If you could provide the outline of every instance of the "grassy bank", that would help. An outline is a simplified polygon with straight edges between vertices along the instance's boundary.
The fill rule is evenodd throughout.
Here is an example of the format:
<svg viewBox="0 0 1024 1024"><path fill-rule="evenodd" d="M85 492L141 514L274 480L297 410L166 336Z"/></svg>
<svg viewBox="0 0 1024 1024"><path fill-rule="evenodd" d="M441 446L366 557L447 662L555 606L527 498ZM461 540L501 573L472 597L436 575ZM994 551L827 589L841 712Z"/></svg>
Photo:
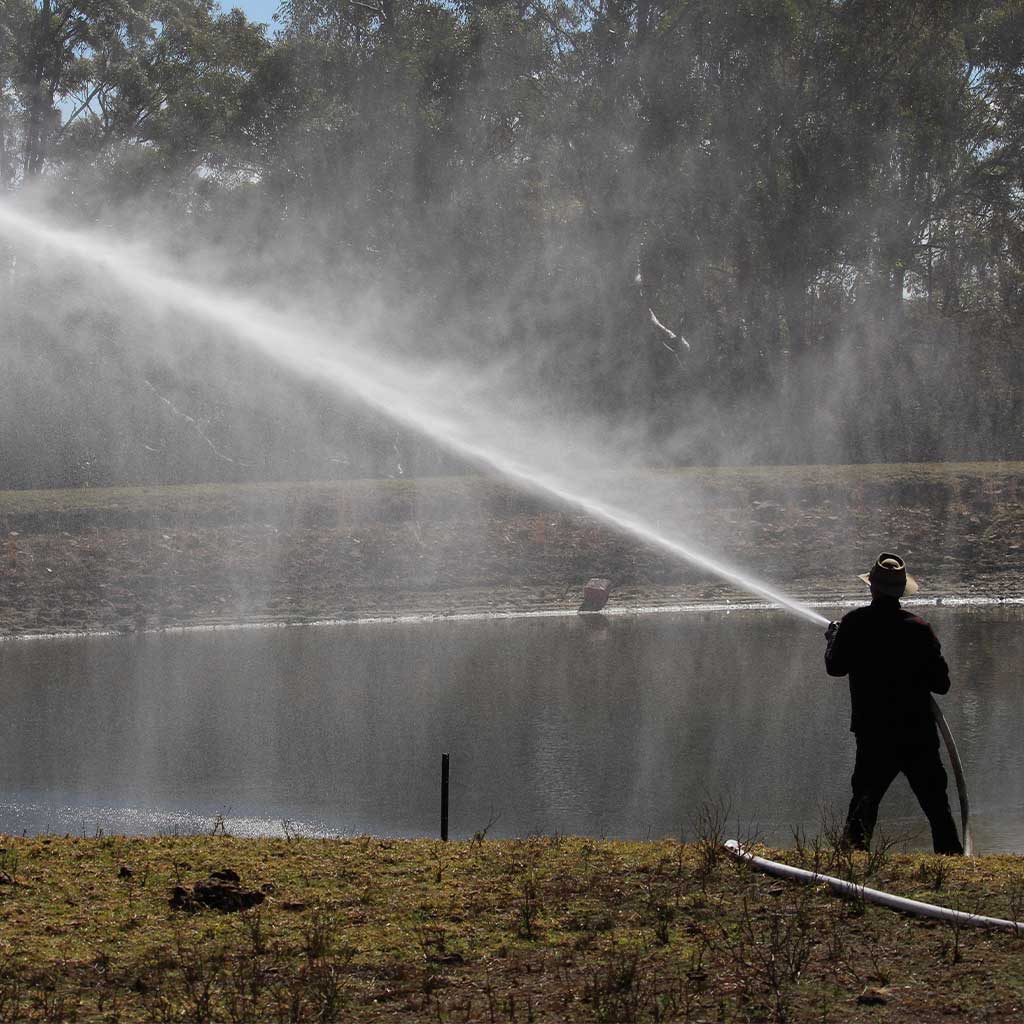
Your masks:
<svg viewBox="0 0 1024 1024"><path fill-rule="evenodd" d="M1021 937L934 924L768 878L719 855L717 825L710 817L696 842L625 843L554 837L506 841L255 840L215 836L192 838L3 838L0 856L0 1020L165 1021L349 1020L368 1021L851 1021L1014 1020L1024 999ZM1024 899L1024 863L1018 856L967 860L889 854L837 856L826 848L818 853L822 867L902 894L1001 917L1019 913ZM210 909L200 903L210 893L253 893L248 910ZM228 879L205 889L194 885L216 870ZM814 862L813 850L788 853L794 862Z"/></svg>
<svg viewBox="0 0 1024 1024"><path fill-rule="evenodd" d="M573 509L557 508L484 477L419 480L0 492L0 635L94 629L131 630L181 625L244 622L290 622L412 613L576 607L584 579L597 574L612 578L618 603L667 603L745 598L723 581L609 530ZM929 596L1024 593L1024 494L1021 463L835 467L778 467L633 473L616 482L655 524L682 531L692 543L803 597L827 599L861 596L855 576L882 549L903 551Z"/></svg>

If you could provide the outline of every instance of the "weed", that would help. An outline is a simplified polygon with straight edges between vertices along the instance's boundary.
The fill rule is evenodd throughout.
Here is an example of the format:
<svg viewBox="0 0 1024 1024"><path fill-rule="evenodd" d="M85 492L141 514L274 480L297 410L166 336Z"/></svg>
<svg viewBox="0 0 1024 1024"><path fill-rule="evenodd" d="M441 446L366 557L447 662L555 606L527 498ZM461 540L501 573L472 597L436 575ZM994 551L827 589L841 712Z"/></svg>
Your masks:
<svg viewBox="0 0 1024 1024"><path fill-rule="evenodd" d="M794 850L798 866L815 874L826 873L830 868L824 845L820 834L815 834L810 840L802 829L797 828L793 830L793 838Z"/></svg>
<svg viewBox="0 0 1024 1024"><path fill-rule="evenodd" d="M323 908L318 906L313 909L308 918L303 929L303 944L302 949L307 961L311 963L329 958L334 949L338 924L337 918Z"/></svg>
<svg viewBox="0 0 1024 1024"><path fill-rule="evenodd" d="M660 974L649 965L637 950L626 947L613 946L605 955L603 963L586 978L581 995L582 1001L589 1006L595 1021L622 1024L644 1021L656 1022L689 1019L693 1001L693 991L686 980L675 974Z"/></svg>
<svg viewBox="0 0 1024 1024"><path fill-rule="evenodd" d="M881 830L877 830L867 850L856 850L849 842L845 833L845 820L827 811L823 815L822 831L828 850L825 868L826 873L831 873L861 888L871 879L879 876L887 870L898 847L905 840L901 837L889 837Z"/></svg>
<svg viewBox="0 0 1024 1024"><path fill-rule="evenodd" d="M803 887L785 890L790 895L782 905L760 914L745 892L742 898L737 921L731 926L721 924L712 938L713 951L729 966L741 1003L750 1008L768 1006L774 1020L780 1022L788 1021L792 990L799 980L814 948L816 937L811 909L813 890Z"/></svg>
<svg viewBox="0 0 1024 1024"><path fill-rule="evenodd" d="M895 851L906 840L902 837L896 836L889 837L883 831L878 831L867 853L864 871L864 878L870 879L880 876L888 869Z"/></svg>
<svg viewBox="0 0 1024 1024"><path fill-rule="evenodd" d="M724 855L725 828L731 808L730 803L720 799L702 802L695 815L693 825L697 858L696 875L702 884L706 884L711 878Z"/></svg>
<svg viewBox="0 0 1024 1024"><path fill-rule="evenodd" d="M482 844L491 828L500 820L500 814L494 812L492 808L489 818L482 828L474 832L471 840L478 845Z"/></svg>
<svg viewBox="0 0 1024 1024"><path fill-rule="evenodd" d="M824 927L821 932L826 961L832 966L833 973L838 976L843 976L848 942L844 915L840 909L840 904L833 900L830 904L830 910L825 916Z"/></svg>
<svg viewBox="0 0 1024 1024"><path fill-rule="evenodd" d="M11 1022L22 1019L25 996L25 987L19 971L6 957L4 962L0 964L0 1021Z"/></svg>
<svg viewBox="0 0 1024 1024"><path fill-rule="evenodd" d="M214 817L210 832L210 836L218 836L227 837L231 834L226 829L227 816L230 812L230 807L224 812L218 812Z"/></svg>
<svg viewBox="0 0 1024 1024"><path fill-rule="evenodd" d="M939 945L941 957L953 964L959 964L963 961L962 938L964 925L961 915L961 902L958 898L954 903L954 909L959 912L948 922L948 937L941 940Z"/></svg>
<svg viewBox="0 0 1024 1024"><path fill-rule="evenodd" d="M655 941L660 945L668 945L671 941L670 927L675 915L674 908L664 903L658 903L655 907Z"/></svg>
<svg viewBox="0 0 1024 1024"><path fill-rule="evenodd" d="M916 876L919 881L930 886L936 892L941 891L949 876L950 870L949 858L942 856L936 856L931 858L923 859L917 869Z"/></svg>
<svg viewBox="0 0 1024 1024"><path fill-rule="evenodd" d="M38 1019L44 1021L63 1021L75 1017L75 998L68 993L53 989L44 985L37 985L30 991L28 1004L33 1012L29 1015L29 1019Z"/></svg>
<svg viewBox="0 0 1024 1024"><path fill-rule="evenodd" d="M342 965L332 961L323 961L306 966L302 980L309 993L308 997L314 1019L326 1022L332 1022L338 1020L338 1012L346 1001L343 980Z"/></svg>
<svg viewBox="0 0 1024 1024"><path fill-rule="evenodd" d="M250 950L254 957L262 956L267 950L266 937L261 907L256 907L242 912L239 916L242 927L249 940Z"/></svg>
<svg viewBox="0 0 1024 1024"><path fill-rule="evenodd" d="M447 932L443 926L430 923L424 920L419 920L415 930L422 959L429 963L446 961L449 957L447 946Z"/></svg>
<svg viewBox="0 0 1024 1024"><path fill-rule="evenodd" d="M231 1024L255 1024L262 1019L265 1011L264 996L268 986L269 975L258 956L239 955L231 961L230 968L226 973L222 989L223 1014Z"/></svg>
<svg viewBox="0 0 1024 1024"><path fill-rule="evenodd" d="M177 983L182 1017L197 1024L205 1024L216 1019L216 998L224 975L225 957L222 950L211 949L200 937L187 941L179 936L171 972Z"/></svg>
<svg viewBox="0 0 1024 1024"><path fill-rule="evenodd" d="M17 850L6 847L0 847L0 884L17 884L17 879L20 866L20 858Z"/></svg>
<svg viewBox="0 0 1024 1024"><path fill-rule="evenodd" d="M865 980L869 982L874 982L881 987L887 987L891 980L891 973L886 962L887 951L876 943L870 946L867 951L867 959L870 963L871 969Z"/></svg>
<svg viewBox="0 0 1024 1024"><path fill-rule="evenodd" d="M593 1010L595 1020L621 1022L637 1020L638 1005L642 997L642 979L638 954L632 951L614 950L599 969L592 975L583 992L583 999Z"/></svg>
<svg viewBox="0 0 1024 1024"><path fill-rule="evenodd" d="M1009 919L1017 923L1015 934L1019 936L1024 935L1024 872L1016 871L1010 877L1007 884L1007 894Z"/></svg>
<svg viewBox="0 0 1024 1024"><path fill-rule="evenodd" d="M536 926L540 910L538 890L535 879L528 874L523 880L520 894L516 904L517 935L522 938L532 942L537 936Z"/></svg>

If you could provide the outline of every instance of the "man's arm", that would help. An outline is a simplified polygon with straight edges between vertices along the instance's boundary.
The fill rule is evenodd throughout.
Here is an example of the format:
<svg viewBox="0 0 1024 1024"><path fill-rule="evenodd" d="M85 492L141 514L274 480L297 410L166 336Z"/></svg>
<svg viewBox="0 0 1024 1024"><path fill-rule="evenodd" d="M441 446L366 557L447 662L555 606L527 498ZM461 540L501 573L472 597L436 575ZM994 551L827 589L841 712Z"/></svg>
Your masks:
<svg viewBox="0 0 1024 1024"><path fill-rule="evenodd" d="M921 645L923 649L923 657L919 677L921 682L925 684L930 692L938 694L946 694L951 686L948 666L941 652L941 646L931 627L923 620L918 620L920 624Z"/></svg>
<svg viewBox="0 0 1024 1024"><path fill-rule="evenodd" d="M830 676L839 677L849 673L848 630L844 632L841 622L831 622L825 634L826 641L825 663L826 671Z"/></svg>

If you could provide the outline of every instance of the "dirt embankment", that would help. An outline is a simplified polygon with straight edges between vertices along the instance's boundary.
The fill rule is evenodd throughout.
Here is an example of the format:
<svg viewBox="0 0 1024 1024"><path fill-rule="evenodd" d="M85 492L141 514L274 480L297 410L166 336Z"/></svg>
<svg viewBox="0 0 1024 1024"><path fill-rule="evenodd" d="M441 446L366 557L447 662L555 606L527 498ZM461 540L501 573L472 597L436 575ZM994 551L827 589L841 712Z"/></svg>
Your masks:
<svg viewBox="0 0 1024 1024"><path fill-rule="evenodd" d="M598 574L613 579L615 603L661 604L747 598L743 592L714 576L598 524L577 511L552 506L484 478L0 493L0 635L99 629L130 630L184 625L347 618L383 615L576 607L585 578ZM928 596L1024 595L1024 464L985 464L840 467L798 467L634 473L625 482L656 524L683 531L694 544L805 599L850 598L862 593L854 577L882 549L903 552Z"/></svg>

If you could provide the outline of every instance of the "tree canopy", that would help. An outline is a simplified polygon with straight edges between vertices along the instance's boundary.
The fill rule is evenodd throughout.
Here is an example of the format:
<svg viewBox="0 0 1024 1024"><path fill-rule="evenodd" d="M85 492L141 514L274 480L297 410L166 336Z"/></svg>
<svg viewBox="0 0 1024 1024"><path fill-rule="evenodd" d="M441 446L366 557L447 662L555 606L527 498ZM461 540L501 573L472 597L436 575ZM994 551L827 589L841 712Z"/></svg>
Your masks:
<svg viewBox="0 0 1024 1024"><path fill-rule="evenodd" d="M301 240L299 260L348 282L386 277L415 299L424 324L475 323L485 309L496 325L479 344L488 351L531 353L614 409L643 410L666 438L699 412L715 431L727 420L755 428L764 401L778 412L815 403L833 376L870 372L923 382L911 400L918 427L897 420L875 449L859 447L845 412L835 447L857 457L939 457L929 403L951 375L964 374L1012 416L1023 380L1018 349L1024 312L1024 4L1021 0L421 0L283 0L270 35L209 0L5 0L0 12L0 181L11 190L41 176L59 183L69 217L96 218L104 208L141 198L181 217L198 236L220 238L242 221L252 237ZM836 457L812 441L786 440L763 430L749 457L792 460ZM1024 451L1020 438L981 433L962 453L999 455ZM695 441L679 458L712 457Z"/></svg>

